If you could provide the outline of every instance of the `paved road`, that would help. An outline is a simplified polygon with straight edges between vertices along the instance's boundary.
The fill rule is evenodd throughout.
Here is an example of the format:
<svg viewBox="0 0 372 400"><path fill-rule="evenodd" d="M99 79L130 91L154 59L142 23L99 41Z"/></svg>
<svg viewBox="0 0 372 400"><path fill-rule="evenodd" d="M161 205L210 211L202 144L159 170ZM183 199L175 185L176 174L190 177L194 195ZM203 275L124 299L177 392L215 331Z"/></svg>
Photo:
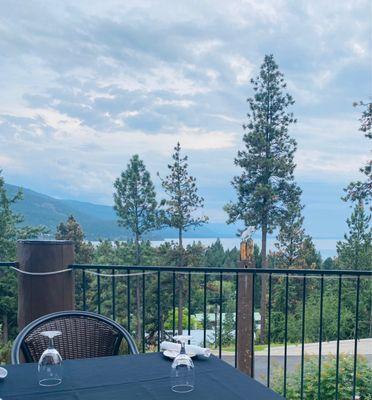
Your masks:
<svg viewBox="0 0 372 400"><path fill-rule="evenodd" d="M256 352L255 359L255 378L261 382L266 383L267 379L267 365L268 361L267 354L267 350ZM295 371L301 364L301 345L289 345L287 351L287 371L290 373ZM270 365L271 363L271 371L277 366L283 367L284 363L284 346L274 347L271 350ZM372 366L372 339L363 339L358 341L358 354L363 354L367 359L368 363ZM354 340L349 340L347 341L340 341L340 353L354 355ZM322 350L323 358L327 357L327 355L336 355L336 342L324 342L322 345ZM319 345L318 343L312 343L310 344L305 344L305 354L309 356L318 357ZM234 366L234 353L223 352L222 359Z"/></svg>
<svg viewBox="0 0 372 400"><path fill-rule="evenodd" d="M267 379L267 357L263 356L255 356L255 378L262 383L266 383ZM301 366L301 356L287 356L287 371L290 373L294 371ZM284 356L271 356L271 377L272 375L273 367L283 367L284 363ZM227 355L223 355L222 359L229 363L230 365L234 366L234 356ZM366 355L368 363L372 366L372 355Z"/></svg>

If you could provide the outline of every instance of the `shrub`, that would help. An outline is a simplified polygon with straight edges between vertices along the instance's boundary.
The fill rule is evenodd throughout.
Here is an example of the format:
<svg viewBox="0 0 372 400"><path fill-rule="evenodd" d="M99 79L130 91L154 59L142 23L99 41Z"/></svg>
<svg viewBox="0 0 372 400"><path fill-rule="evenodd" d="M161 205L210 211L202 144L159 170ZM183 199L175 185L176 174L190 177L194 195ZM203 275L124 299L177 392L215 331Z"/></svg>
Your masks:
<svg viewBox="0 0 372 400"><path fill-rule="evenodd" d="M327 356L322 362L322 366L320 388L320 398L323 400L334 400L336 391L336 356ZM340 355L339 362L339 373L338 396L338 400L351 400L353 388L353 376L354 360L353 356ZM305 357L304 370L304 398L307 400L318 400L318 357ZM371 384L372 374L372 369L368 365L365 357L359 355L357 366L356 390L355 394L360 396L360 400L372 400ZM290 400L300 400L301 371L299 367L296 371L287 375L287 389L286 398ZM274 372L272 388L278 393L283 395L283 368L276 368Z"/></svg>
<svg viewBox="0 0 372 400"><path fill-rule="evenodd" d="M12 346L11 342L8 342L4 344L2 343L0 343L0 364L6 364L10 363L11 348Z"/></svg>

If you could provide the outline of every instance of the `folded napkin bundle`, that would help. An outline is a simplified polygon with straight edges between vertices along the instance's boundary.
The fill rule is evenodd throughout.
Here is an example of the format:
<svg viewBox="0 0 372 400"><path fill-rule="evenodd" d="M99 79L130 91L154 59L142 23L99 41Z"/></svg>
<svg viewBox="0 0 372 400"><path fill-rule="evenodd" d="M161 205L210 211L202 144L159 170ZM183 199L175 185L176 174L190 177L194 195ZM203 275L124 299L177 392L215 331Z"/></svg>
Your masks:
<svg viewBox="0 0 372 400"><path fill-rule="evenodd" d="M203 348L199 346L186 344L185 349L186 347L186 353L192 353L196 355L200 355L205 357L209 357L211 353L210 349L208 348ZM162 351L167 350L180 352L181 346L180 344L166 341L162 341L160 345Z"/></svg>

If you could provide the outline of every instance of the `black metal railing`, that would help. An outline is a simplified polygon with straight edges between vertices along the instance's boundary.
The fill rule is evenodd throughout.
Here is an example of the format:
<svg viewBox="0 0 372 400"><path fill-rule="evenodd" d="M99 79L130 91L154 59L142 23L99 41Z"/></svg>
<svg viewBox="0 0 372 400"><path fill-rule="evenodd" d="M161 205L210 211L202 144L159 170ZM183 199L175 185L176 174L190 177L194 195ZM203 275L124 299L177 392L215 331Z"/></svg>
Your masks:
<svg viewBox="0 0 372 400"><path fill-rule="evenodd" d="M313 342L318 342L318 369L317 373L318 385L318 398L321 398L322 363L327 355L323 350L324 339L336 341L335 399L339 397L340 367L340 343L342 339L350 339L352 330L353 348L353 379L352 398L356 396L357 379L361 289L363 284L363 298L370 296L370 285L371 271L332 270L233 269L229 268L176 267L103 265L70 265L75 271L81 273L80 284L82 296L79 306L85 310L105 312L115 319L119 319L136 338L143 352L160 349L160 341L167 336L174 335L176 331L176 309L178 305L177 297L179 288L184 287L184 311L187 317L183 327L190 335L192 324L192 318L200 312L202 313L201 324L203 346L208 346L207 331L209 314L208 310L211 304L215 305L214 336L214 344L218 358L229 358L224 356L225 336L232 333L225 331L223 318L227 304L223 286L228 284L233 298L235 316L233 325L233 364L237 368L238 356L237 348L238 332L238 278L247 274L252 277L252 332L257 331L254 311L260 311L260 277L266 276L268 280L267 307L267 319L265 337L265 344L267 348L265 385L271 387L273 340L278 341L278 325L283 332L283 380L281 392L286 397L288 384L288 346L292 341L289 336L289 317L293 325L293 303L297 304L296 312L301 315L298 328L301 349L299 358L300 378L300 399L306 398L305 393L305 346L308 341L307 328L307 312L314 313L314 306L318 311L318 332ZM329 314L328 296L335 298L334 317L335 332L333 337L325 336L324 315L325 298ZM134 289L138 284L141 288L141 297L137 297L136 301L140 301L141 316L134 313L133 306L139 307L133 303ZM348 334L341 327L342 317L345 312L354 316L353 321L348 320ZM309 311L307 301L310 293L318 292L318 304L311 303ZM141 324L141 339L135 330L131 318ZM370 325L370 310L367 305L364 316L368 321L364 321L364 326ZM102 282L105 278L105 299L102 298ZM254 376L254 356L251 360L251 375ZM119 295L117 285L120 277L123 280ZM170 319L170 327L167 331L163 325ZM343 290L347 295L347 303L343 304ZM251 338L251 349L256 341L253 334ZM198 297L197 305L193 299L195 292ZM207 295L213 290L213 298ZM183 287L178 282L181 276ZM279 319L278 310L283 314ZM101 275L109 272L109 276ZM90 289L90 296L86 295ZM131 281L137 277L136 282ZM171 314L168 318L167 311Z"/></svg>
<svg viewBox="0 0 372 400"><path fill-rule="evenodd" d="M183 308L182 328L190 334L195 323L201 333L200 344L214 348L216 356L225 360L238 367L238 342L239 278L246 276L252 277L252 290L250 294L252 332L258 332L259 327L254 313L261 312L261 287L262 276L267 278L265 339L266 355L251 358L251 376L255 376L256 360L263 357L265 375L264 382L287 397L289 388L289 375L297 371L289 361L289 345L300 344L300 351L297 357L298 371L298 391L301 399L306 399L306 387L309 376L306 372L306 343L317 342L317 354L313 355L316 363L317 398L322 399L322 374L327 353L324 349L324 342L335 341L335 359L334 392L336 400L344 389L343 379L340 380L341 340L352 339L352 351L348 353L352 361L352 376L351 399L357 396L359 359L358 349L359 339L372 337L371 304L372 271L333 270L210 268L198 267L142 266L90 264L74 264L69 266L75 273L76 297L76 308L101 313L118 321L134 336L142 351L159 351L161 340L168 338L176 333L178 308ZM279 387L273 365L274 349L280 343L283 354L279 357L283 367ZM259 336L250 335L250 344L252 349L259 344ZM6 268L19 266L14 262L0 262L0 267ZM264 381L257 373L256 378ZM227 321L229 314L232 319Z"/></svg>
<svg viewBox="0 0 372 400"><path fill-rule="evenodd" d="M18 262L0 262L0 267L6 268L7 267L18 267L19 263L18 265Z"/></svg>

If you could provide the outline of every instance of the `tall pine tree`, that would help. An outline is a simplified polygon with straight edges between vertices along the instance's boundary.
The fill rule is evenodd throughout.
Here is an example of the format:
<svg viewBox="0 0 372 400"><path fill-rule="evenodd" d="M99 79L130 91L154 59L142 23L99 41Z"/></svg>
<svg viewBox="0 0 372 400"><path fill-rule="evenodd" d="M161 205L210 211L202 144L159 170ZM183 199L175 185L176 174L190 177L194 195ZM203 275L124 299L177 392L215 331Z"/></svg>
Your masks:
<svg viewBox="0 0 372 400"><path fill-rule="evenodd" d="M178 267L184 266L184 251L183 238L184 232L190 229L201 225L207 222L208 218L204 216L199 217L194 215L195 211L204 207L204 199L198 195L198 191L195 178L189 174L188 169L187 156L182 157L180 143L177 143L172 156L173 163L168 165L169 173L162 181L162 186L167 197L163 202L165 210L164 219L165 224L177 230L178 234ZM178 333L182 335L183 305L183 281L181 275L178 280L179 289L178 310Z"/></svg>
<svg viewBox="0 0 372 400"><path fill-rule="evenodd" d="M250 111L247 115L248 121L243 127L245 131L243 138L245 149L239 151L234 163L243 169L242 174L234 178L232 183L237 193L238 198L236 203L229 203L225 207L229 217L228 224L241 220L248 226L252 226L261 230L261 240L262 268L268 268L267 249L267 234L272 232L280 223L285 215L285 211L289 205L298 198L300 191L294 180L294 155L296 148L296 141L288 135L288 127L295 122L294 115L286 110L295 103L292 97L285 92L286 84L283 77L272 55L266 55L257 78L251 80L254 92L254 96L247 99ZM261 343L265 337L266 303L266 279L263 275L261 291Z"/></svg>
<svg viewBox="0 0 372 400"><path fill-rule="evenodd" d="M156 198L155 188L151 179L150 175L143 162L138 155L134 155L130 160L125 171L122 172L120 177L115 180L114 187L116 191L114 194L114 208L117 214L119 225L125 227L132 233L134 240L136 252L135 257L135 265L141 265L141 240L143 235L155 229L159 226L159 214L158 205ZM139 276L137 280L136 295L137 319L136 331L137 329L137 340L140 341L142 331L141 310L141 281Z"/></svg>

